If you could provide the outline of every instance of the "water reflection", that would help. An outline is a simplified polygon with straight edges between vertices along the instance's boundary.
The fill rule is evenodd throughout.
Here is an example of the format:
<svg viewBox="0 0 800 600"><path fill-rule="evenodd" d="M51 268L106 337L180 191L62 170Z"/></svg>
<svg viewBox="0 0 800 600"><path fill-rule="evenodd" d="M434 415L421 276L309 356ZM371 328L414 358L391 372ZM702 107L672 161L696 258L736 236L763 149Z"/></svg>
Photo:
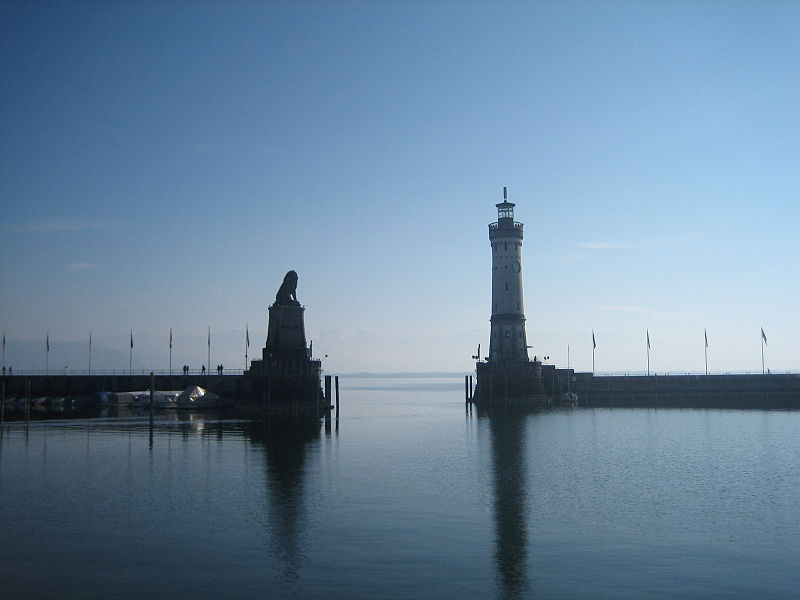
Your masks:
<svg viewBox="0 0 800 600"><path fill-rule="evenodd" d="M298 579L300 567L304 559L304 543L306 524L305 480L308 449L320 440L320 423L318 419L294 415L276 416L267 415L262 421L253 421L245 424L244 433L253 443L263 447L264 464L268 494L267 514L270 544L282 568L282 579L286 585Z"/></svg>
<svg viewBox="0 0 800 600"><path fill-rule="evenodd" d="M527 576L527 549L528 537L526 513L527 497L527 488L525 462L525 433L529 411L520 408L496 407L492 410L478 409L478 416L482 423L488 422L491 441L493 473L495 543L495 560L498 582L501 586L505 598L516 598L529 595Z"/></svg>

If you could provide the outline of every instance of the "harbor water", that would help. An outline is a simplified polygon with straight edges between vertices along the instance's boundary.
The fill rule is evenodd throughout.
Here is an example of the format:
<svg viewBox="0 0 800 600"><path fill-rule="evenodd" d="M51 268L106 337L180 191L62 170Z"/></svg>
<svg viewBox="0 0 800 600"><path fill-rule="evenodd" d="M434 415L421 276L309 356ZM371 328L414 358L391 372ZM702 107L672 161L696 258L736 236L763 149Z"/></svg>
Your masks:
<svg viewBox="0 0 800 600"><path fill-rule="evenodd" d="M490 411L464 406L463 378L342 378L340 422L331 424L273 417L263 420L241 413L158 411L151 423L146 412L95 415L36 414L27 422L7 410L0 431L0 597L5 599L170 598L521 598L554 599L796 598L800 587L800 411L575 408L523 413L498 405Z"/></svg>

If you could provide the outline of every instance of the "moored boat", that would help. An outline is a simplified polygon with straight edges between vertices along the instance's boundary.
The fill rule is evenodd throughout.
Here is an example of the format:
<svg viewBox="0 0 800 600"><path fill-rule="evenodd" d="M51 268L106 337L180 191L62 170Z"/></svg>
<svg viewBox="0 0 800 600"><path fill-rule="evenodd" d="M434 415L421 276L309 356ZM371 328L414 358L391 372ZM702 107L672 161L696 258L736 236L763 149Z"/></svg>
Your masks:
<svg viewBox="0 0 800 600"><path fill-rule="evenodd" d="M189 386L176 398L176 408L210 408L220 406L220 396L201 387L197 386Z"/></svg>

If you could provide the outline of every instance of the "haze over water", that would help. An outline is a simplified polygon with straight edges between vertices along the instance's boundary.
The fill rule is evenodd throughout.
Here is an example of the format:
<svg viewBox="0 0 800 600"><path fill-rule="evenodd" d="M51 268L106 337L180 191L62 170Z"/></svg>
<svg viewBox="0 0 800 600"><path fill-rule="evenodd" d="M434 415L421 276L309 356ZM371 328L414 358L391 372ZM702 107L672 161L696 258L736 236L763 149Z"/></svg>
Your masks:
<svg viewBox="0 0 800 600"><path fill-rule="evenodd" d="M290 426L276 418L261 423L229 413L160 413L156 418L151 449L147 418L57 420L4 423L0 429L0 528L4 535L0 569L4 598L291 598L712 598L792 598L800 587L799 475L796 469L800 412L640 409L567 409L525 415L464 410L461 379L342 379L342 419L330 433L317 423Z"/></svg>

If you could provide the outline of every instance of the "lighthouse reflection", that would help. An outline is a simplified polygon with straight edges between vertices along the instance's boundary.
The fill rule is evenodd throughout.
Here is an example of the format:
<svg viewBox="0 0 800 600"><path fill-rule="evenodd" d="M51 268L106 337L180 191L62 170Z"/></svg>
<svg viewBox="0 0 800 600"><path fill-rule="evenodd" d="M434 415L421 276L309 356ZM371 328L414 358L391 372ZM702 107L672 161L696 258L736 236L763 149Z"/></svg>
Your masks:
<svg viewBox="0 0 800 600"><path fill-rule="evenodd" d="M503 597L512 598L527 596L529 591L527 577L527 551L528 538L526 509L527 503L527 487L525 461L525 432L531 410L517 407L494 406L491 410L478 406L478 416L482 424L488 424L492 451L495 540L495 561L498 583L502 587Z"/></svg>
<svg viewBox="0 0 800 600"><path fill-rule="evenodd" d="M265 480L268 489L266 513L266 524L271 550L278 559L284 584L288 584L297 579L305 554L306 521L305 486L306 464L310 448L320 439L320 424L318 419L294 415L266 415L263 420L247 423L244 431L252 442L263 448Z"/></svg>

